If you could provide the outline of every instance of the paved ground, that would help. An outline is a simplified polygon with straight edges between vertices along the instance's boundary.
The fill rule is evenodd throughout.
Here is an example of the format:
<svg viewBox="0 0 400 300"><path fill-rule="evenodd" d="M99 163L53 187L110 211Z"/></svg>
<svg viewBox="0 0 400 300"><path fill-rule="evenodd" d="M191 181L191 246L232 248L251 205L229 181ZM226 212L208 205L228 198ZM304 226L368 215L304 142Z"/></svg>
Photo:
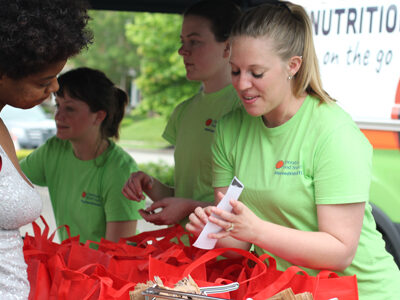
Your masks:
<svg viewBox="0 0 400 300"><path fill-rule="evenodd" d="M174 164L173 155L173 149L166 149L157 151L153 150L128 150L137 163L155 162L164 161L172 166ZM47 188L40 187L36 187L41 195L43 200L43 207L42 214L47 222L50 228L50 234L56 229L56 225L50 200ZM138 221L138 230L142 232L157 229L162 227L154 225L143 220ZM20 231L23 236L26 232L30 235L33 235L32 225L28 223L28 225L21 227ZM36 221L43 229L44 227L42 221L40 219ZM150 204L151 200L147 199L146 201L148 206ZM59 242L57 235L54 241Z"/></svg>

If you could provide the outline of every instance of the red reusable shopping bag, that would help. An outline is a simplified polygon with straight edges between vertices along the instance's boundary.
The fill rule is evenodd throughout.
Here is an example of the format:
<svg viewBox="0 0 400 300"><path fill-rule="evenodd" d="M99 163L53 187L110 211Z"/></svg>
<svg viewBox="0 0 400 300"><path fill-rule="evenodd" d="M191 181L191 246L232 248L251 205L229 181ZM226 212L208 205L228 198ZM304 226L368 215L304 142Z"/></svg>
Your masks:
<svg viewBox="0 0 400 300"><path fill-rule="evenodd" d="M235 282L239 282L239 289L223 295L218 294L218 297L223 298L230 295L231 299L243 299L246 292L248 283L264 275L267 271L267 266L261 260L251 253L242 249L230 248L222 248L218 249L213 249L205 252L190 263L184 269L183 267L172 269L168 269L168 274L164 273L165 278L169 286L175 283L179 280L190 275L200 287L220 285ZM234 259L228 258L225 260L215 260L226 252L235 252L241 255L241 259ZM152 261L152 266L149 273L150 276L160 274L162 267L155 269L154 265L156 262ZM231 265L232 267L228 269L222 269L218 267L220 265ZM249 259L255 265L251 268L246 265ZM233 277L229 272L236 274Z"/></svg>
<svg viewBox="0 0 400 300"><path fill-rule="evenodd" d="M51 286L51 282L50 275L47 268L47 264L42 262L41 260L33 257L28 265L28 279L30 283L30 290L29 299L39 299L44 300L49 299L49 295Z"/></svg>
<svg viewBox="0 0 400 300"><path fill-rule="evenodd" d="M84 245L79 242L79 237L70 237L60 244L53 242L55 232L49 237L49 228L43 217L42 219L45 226L43 233L37 224L33 221L34 236L25 235L24 244L24 253L28 268L28 277L31 287L30 300L47 299L127 299L129 290L133 290L137 282L146 282L149 278L149 262L152 257L157 260L172 265L183 266L182 270L192 261L194 256L199 255L197 250L191 250L182 243L180 237L187 233L180 225L160 230L144 233L130 238L122 239L118 244L103 239L99 242L87 241ZM96 245L97 250L91 248L92 243ZM65 227L69 233L69 228Z"/></svg>
<svg viewBox="0 0 400 300"><path fill-rule="evenodd" d="M145 232L132 237L120 239L119 243L115 243L105 240L101 240L99 244L99 251L103 251L114 256L110 263L108 269L111 273L117 274L126 279L137 282L145 282L154 278L149 275L150 263L154 258L157 261L164 262L171 266L175 266L186 265L194 260L192 256L197 253L194 251L187 251L187 247L181 242L181 236L189 234L179 225L175 226L153 231Z"/></svg>
<svg viewBox="0 0 400 300"><path fill-rule="evenodd" d="M124 300L129 299L129 291L134 289L136 283L126 281L108 272L102 265L96 264L89 264L77 270L72 270L67 268L59 270L54 278L49 298L51 300L69 300L67 299L92 300L104 299L111 300Z"/></svg>
<svg viewBox="0 0 400 300"><path fill-rule="evenodd" d="M206 287L226 284L239 281L239 289L235 291L216 294L212 295L219 298L232 299L242 299L246 290L247 282L257 278L266 272L266 267L264 263L251 253L240 249L226 248L222 249L215 249L207 251L189 263L177 266L151 257L149 259L149 279L153 279L156 276L160 277L165 286L172 287L181 279L190 275L199 287ZM239 259L228 259L217 260L216 258L227 251L235 251L243 256ZM255 266L252 270L257 272L249 272L250 276L245 272L246 269L242 262L247 262L248 258L254 262ZM226 268L219 268L222 266L231 266Z"/></svg>
<svg viewBox="0 0 400 300"><path fill-rule="evenodd" d="M54 233L48 238L49 229L44 219L45 226L43 234L37 224L33 222L34 236L25 235L24 244L24 253L28 268L28 276L31 286L30 300L45 299L108 299L113 300L128 299L128 292L134 289L136 283L154 279L154 276L159 276L167 286L172 286L178 281L190 274L200 287L228 284L232 282L239 282L240 286L238 290L227 293L214 295L217 297L241 300L250 297L256 300L263 300L289 287L296 293L308 291L314 294L314 300L325 300L336 297L342 300L358 300L356 276L338 277L334 272L322 271L316 276L310 276L303 270L295 266L288 268L285 272L277 270L275 259L266 254L258 258L249 252L239 249L215 249L208 251L188 246L181 242L181 238L188 234L180 225L160 230L147 232L114 243L103 239L99 242L88 241L85 245L79 243L79 237L71 237L59 244L53 242ZM220 255L228 251L237 252L242 257L221 259ZM90 244L97 244L97 250L90 248ZM268 258L268 264L263 262Z"/></svg>
<svg viewBox="0 0 400 300"><path fill-rule="evenodd" d="M260 284L248 291L246 298L251 298L254 300L265 300L285 289L291 288L295 294L306 292L310 292L313 294L314 300L327 300L335 298L342 300L358 300L358 292L356 276L339 276L335 273L330 271L322 271L316 276L310 276L302 269L296 266L291 266L285 271L277 271L281 275L271 282L267 282L260 290Z"/></svg>
<svg viewBox="0 0 400 300"><path fill-rule="evenodd" d="M49 294L52 282L52 274L48 265L48 260L58 253L64 252L67 253L69 245L75 243L79 243L79 236L75 237L70 236L69 228L66 225L65 227L70 238L62 243L61 245L53 241L56 231L49 237L49 227L45 219L41 216L42 221L44 225L44 229L42 233L39 225L35 222L32 223L34 234L34 236L25 235L23 248L24 256L27 266L27 273L30 286L29 300L44 300L49 298Z"/></svg>

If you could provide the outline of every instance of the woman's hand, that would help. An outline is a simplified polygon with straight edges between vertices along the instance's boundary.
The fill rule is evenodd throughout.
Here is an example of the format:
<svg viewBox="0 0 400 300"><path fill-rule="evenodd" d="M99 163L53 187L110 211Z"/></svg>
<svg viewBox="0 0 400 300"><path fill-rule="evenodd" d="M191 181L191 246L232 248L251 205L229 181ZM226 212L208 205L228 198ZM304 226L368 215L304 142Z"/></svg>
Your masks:
<svg viewBox="0 0 400 300"><path fill-rule="evenodd" d="M230 201L237 207L236 211L241 211L245 212L238 217L232 214L222 210L214 206L210 206L203 208L198 206L195 210L189 217L190 222L186 224L186 229L197 237L209 220L224 229L220 233L208 235L211 238L215 238L219 240L216 246L217 248L226 247L240 248L245 250L249 250L251 245L248 241L252 238L248 231L246 234L246 229L240 229L240 218L243 218L245 224L249 222L245 213L249 212L252 214L250 210L243 204L235 200ZM222 200L223 194L221 193L216 194L217 200ZM244 238L240 242L241 233L244 236L249 235L249 238ZM221 217L221 220L211 214L212 213ZM226 230L230 228L233 223L233 229L227 232ZM235 253L227 255L234 257ZM222 215L225 215L225 220ZM234 203L238 203L238 206ZM233 219L237 217L237 220ZM250 223L254 223L251 220Z"/></svg>
<svg viewBox="0 0 400 300"><path fill-rule="evenodd" d="M139 212L143 218L145 220L156 225L172 225L178 223L186 217L193 211L193 207L197 206L195 201L191 199L183 198L171 197L167 197L155 202L150 206L144 210L140 210Z"/></svg>
<svg viewBox="0 0 400 300"><path fill-rule="evenodd" d="M223 210L216 207L212 207L211 210L212 215L209 216L208 220L224 229L218 233L214 234L210 234L210 238L221 239L230 236L238 240L249 242L254 242L255 239L254 234L255 230L258 226L262 226L262 220L260 219L245 205L243 203L233 199L229 201L232 207L232 212L228 212ZM223 194L219 193L218 197L222 198Z"/></svg>
<svg viewBox="0 0 400 300"><path fill-rule="evenodd" d="M122 192L124 196L131 200L136 201L140 201L145 199L144 191L146 193L151 190L153 186L154 180L152 177L141 171L131 173L130 177L123 187Z"/></svg>
<svg viewBox="0 0 400 300"><path fill-rule="evenodd" d="M194 212L189 215L189 223L187 223L185 227L188 231L192 233L196 236L198 236L203 229L204 227L207 223L210 215L211 215L211 211L213 206L209 206L207 207L197 207L194 211Z"/></svg>
<svg viewBox="0 0 400 300"><path fill-rule="evenodd" d="M230 203L232 207L232 212L228 212L214 206L209 206L205 208L197 207L194 212L189 217L190 222L186 225L186 229L196 235L197 235L201 232L208 221L217 225L223 229L223 230L218 233L208 235L211 238L218 239L222 239L230 236L236 239L247 242L253 242L255 229L258 226L262 226L260 223L262 222L253 212L242 203L236 200L232 199ZM220 192L217 192L217 203L225 196Z"/></svg>

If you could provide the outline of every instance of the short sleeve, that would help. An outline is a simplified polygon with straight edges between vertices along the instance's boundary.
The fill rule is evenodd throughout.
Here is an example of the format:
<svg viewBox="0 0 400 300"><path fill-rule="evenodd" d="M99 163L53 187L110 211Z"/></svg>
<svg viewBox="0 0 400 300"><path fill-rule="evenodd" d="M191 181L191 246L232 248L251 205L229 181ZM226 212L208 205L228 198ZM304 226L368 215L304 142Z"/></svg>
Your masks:
<svg viewBox="0 0 400 300"><path fill-rule="evenodd" d="M223 187L228 186L232 180L234 176L234 172L233 163L231 159L229 159L230 154L229 150L233 148L231 144L232 140L230 137L229 125L225 122L228 121L224 118L217 123L216 130L212 147L212 154L213 158L212 162L213 174L213 187Z"/></svg>
<svg viewBox="0 0 400 300"><path fill-rule="evenodd" d="M126 153L120 148L121 153L120 157L114 157L112 164L108 164L108 167L104 170L103 179L104 206L107 223L108 222L138 220L142 218L141 217L138 211L145 207L145 201L138 202L127 199L122 193L122 188L132 172L139 171L136 162Z"/></svg>
<svg viewBox="0 0 400 300"><path fill-rule="evenodd" d="M368 202L369 198L369 190L371 179L372 157L372 148L369 142L357 127L353 124L347 123L333 130L329 135L319 143L319 148L315 155L314 175L315 193L315 198L316 204L338 204L347 203Z"/></svg>
<svg viewBox="0 0 400 300"><path fill-rule="evenodd" d="M47 142L35 150L26 157L20 163L21 168L24 173L32 183L41 186L46 186L47 182L45 172L45 163L48 151L49 144Z"/></svg>
<svg viewBox="0 0 400 300"><path fill-rule="evenodd" d="M176 145L176 140L177 132L179 128L180 119L186 105L188 101L186 100L178 105L174 110L170 118L169 119L162 135L162 137L172 145Z"/></svg>

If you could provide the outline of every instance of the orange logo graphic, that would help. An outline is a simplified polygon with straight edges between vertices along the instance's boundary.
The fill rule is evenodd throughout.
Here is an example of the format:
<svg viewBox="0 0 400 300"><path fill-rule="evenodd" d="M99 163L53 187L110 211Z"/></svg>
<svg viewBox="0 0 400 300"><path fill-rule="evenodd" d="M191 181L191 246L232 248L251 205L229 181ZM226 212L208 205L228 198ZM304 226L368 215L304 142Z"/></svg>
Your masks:
<svg viewBox="0 0 400 300"><path fill-rule="evenodd" d="M284 163L281 159L280 162L279 160L276 164L276 169L279 169L283 167Z"/></svg>

